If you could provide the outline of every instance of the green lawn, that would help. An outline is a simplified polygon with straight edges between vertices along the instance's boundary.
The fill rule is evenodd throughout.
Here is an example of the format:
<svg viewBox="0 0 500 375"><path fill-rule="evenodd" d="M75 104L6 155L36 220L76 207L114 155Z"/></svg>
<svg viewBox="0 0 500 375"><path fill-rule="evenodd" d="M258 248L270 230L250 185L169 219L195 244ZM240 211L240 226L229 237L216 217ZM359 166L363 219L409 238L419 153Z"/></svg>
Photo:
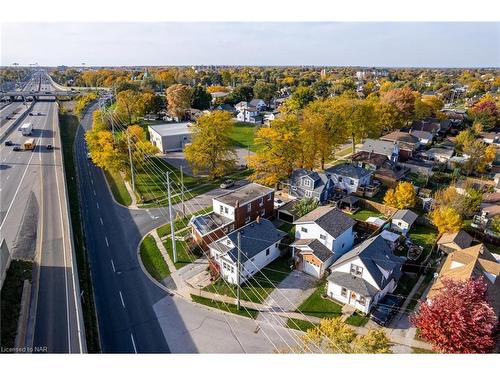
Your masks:
<svg viewBox="0 0 500 375"><path fill-rule="evenodd" d="M160 282L166 277L170 274L168 267L163 257L158 248L154 239L151 235L145 237L140 246L140 253L141 259L146 269L150 274L155 279Z"/></svg>
<svg viewBox="0 0 500 375"><path fill-rule="evenodd" d="M195 253L190 251L188 245L185 241L177 240L175 242L176 244L177 260L174 264L177 270L191 263L202 255L201 251ZM173 252L172 245L172 241L170 237L169 239L164 242L163 243L172 262L174 262Z"/></svg>
<svg viewBox="0 0 500 375"><path fill-rule="evenodd" d="M28 279L31 283L32 273L32 262L17 260L12 260L2 287L0 295L0 303L1 311L0 318L1 346L7 348L12 348L14 347L18 321L20 313L20 307L23 289L24 280Z"/></svg>
<svg viewBox="0 0 500 375"><path fill-rule="evenodd" d="M374 211L367 209L361 209L352 215L353 219L360 221L366 221L369 217L373 217L382 218L385 216L382 213Z"/></svg>
<svg viewBox="0 0 500 375"><path fill-rule="evenodd" d="M268 265L260 272L255 274L254 277L242 285L241 290L241 299L258 303L262 303L275 288L291 271L287 257L277 259ZM236 297L236 286L229 284L224 280L220 278L215 282L204 289L204 290L215 293L225 295L232 297Z"/></svg>
<svg viewBox="0 0 500 375"><path fill-rule="evenodd" d="M132 203L132 199L129 194L122 177L119 172L114 172L104 171L107 180L113 195L118 203L123 205L128 206Z"/></svg>
<svg viewBox="0 0 500 375"><path fill-rule="evenodd" d="M365 326L368 322L369 321L369 317L360 313L359 314L357 311L347 318L345 322L350 325L354 326L359 327Z"/></svg>
<svg viewBox="0 0 500 375"><path fill-rule="evenodd" d="M238 122L240 123L236 123L230 136L233 142L236 147L249 148L249 150L254 152L258 150L260 146L256 145L254 142L255 133L259 126L251 124Z"/></svg>
<svg viewBox="0 0 500 375"><path fill-rule="evenodd" d="M255 319L258 314L258 311L242 307L238 310L236 305L213 300L191 294L191 297L194 302L198 303L221 310L227 312Z"/></svg>
<svg viewBox="0 0 500 375"><path fill-rule="evenodd" d="M421 259L425 259L425 258L432 249L433 245L436 240L438 234L435 228L428 226L421 225L415 224L408 234L412 242L423 247L424 251L420 257Z"/></svg>
<svg viewBox="0 0 500 375"><path fill-rule="evenodd" d="M338 158L347 156L351 154L352 152L352 147L348 147L341 150L335 152L335 156Z"/></svg>
<svg viewBox="0 0 500 375"><path fill-rule="evenodd" d="M297 312L321 318L330 317L337 317L341 315L342 306L330 299L324 298L323 299L322 295L325 291L326 282L319 286L312 295L301 304L297 310Z"/></svg>
<svg viewBox="0 0 500 375"><path fill-rule="evenodd" d="M288 318L287 323L287 327L291 329L299 330L304 332L315 327L317 325L308 321L294 318Z"/></svg>

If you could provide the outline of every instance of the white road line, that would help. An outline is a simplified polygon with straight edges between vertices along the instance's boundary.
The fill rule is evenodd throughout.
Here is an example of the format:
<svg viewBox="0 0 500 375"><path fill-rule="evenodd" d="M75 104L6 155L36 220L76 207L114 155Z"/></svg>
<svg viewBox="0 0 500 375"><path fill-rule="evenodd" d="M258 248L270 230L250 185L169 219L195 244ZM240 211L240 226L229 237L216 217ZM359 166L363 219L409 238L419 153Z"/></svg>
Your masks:
<svg viewBox="0 0 500 375"><path fill-rule="evenodd" d="M102 218L100 216L100 221L101 225L104 225L103 222Z"/></svg>
<svg viewBox="0 0 500 375"><path fill-rule="evenodd" d="M94 188L93 191L94 196L96 196L96 192Z"/></svg>
<svg viewBox="0 0 500 375"><path fill-rule="evenodd" d="M107 238L105 235L105 240L107 247L109 247L109 243Z"/></svg>
<svg viewBox="0 0 500 375"><path fill-rule="evenodd" d="M121 291L119 291L119 293L121 301L123 308L125 308L125 306L123 298Z"/></svg>
<svg viewBox="0 0 500 375"><path fill-rule="evenodd" d="M96 201L97 208L100 208L99 205L98 201L97 203Z"/></svg>
<svg viewBox="0 0 500 375"><path fill-rule="evenodd" d="M94 184L94 182L92 178L91 177L91 182L93 186Z"/></svg>
<svg viewBox="0 0 500 375"><path fill-rule="evenodd" d="M10 177L10 176L9 174L6 178L6 182Z"/></svg>
<svg viewBox="0 0 500 375"><path fill-rule="evenodd" d="M114 273L116 273L116 271L114 263L112 259L111 258L111 262L112 268Z"/></svg>
<svg viewBox="0 0 500 375"><path fill-rule="evenodd" d="M135 354L137 354L137 350L133 335L131 332L131 339L133 346Z"/></svg>

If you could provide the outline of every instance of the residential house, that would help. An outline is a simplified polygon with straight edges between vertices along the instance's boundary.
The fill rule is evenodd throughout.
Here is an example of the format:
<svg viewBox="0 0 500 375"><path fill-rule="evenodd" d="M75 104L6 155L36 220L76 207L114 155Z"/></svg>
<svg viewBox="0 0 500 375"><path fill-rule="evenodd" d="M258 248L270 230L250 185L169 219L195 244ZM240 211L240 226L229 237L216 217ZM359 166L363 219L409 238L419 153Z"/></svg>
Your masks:
<svg viewBox="0 0 500 375"><path fill-rule="evenodd" d="M396 142L399 147L399 160L404 161L412 157L414 151L419 147L420 143L418 138L412 134L400 131L395 131L380 137L380 140L391 142Z"/></svg>
<svg viewBox="0 0 500 375"><path fill-rule="evenodd" d="M349 194L357 192L359 188L370 186L372 179L373 171L361 167L353 163L340 163L325 170L325 173L330 176L330 178L334 185L335 189L342 190Z"/></svg>
<svg viewBox="0 0 500 375"><path fill-rule="evenodd" d="M399 155L399 147L397 142L386 141L380 140L370 139L366 139L361 148L361 151L382 155L384 155L391 161L395 163L398 161Z"/></svg>
<svg viewBox="0 0 500 375"><path fill-rule="evenodd" d="M248 280L274 260L280 256L280 250L279 245L286 233L277 229L268 219L262 219L258 217L257 220L251 222L223 237L209 244L210 263L214 266L219 275L230 284L238 285L238 251L240 258L240 285ZM238 247L238 233L240 236L240 244Z"/></svg>
<svg viewBox="0 0 500 375"><path fill-rule="evenodd" d="M391 221L391 229L406 235L409 231L417 219L418 215L412 211L407 209L400 209L392 216Z"/></svg>
<svg viewBox="0 0 500 375"><path fill-rule="evenodd" d="M327 296L344 304L348 304L364 313L368 313L374 305L388 293L392 293L396 288L402 272L402 259L393 255L391 248L380 234L363 242L339 258L330 268L331 273L328 277Z"/></svg>
<svg viewBox="0 0 500 375"><path fill-rule="evenodd" d="M420 146L425 146L430 145L433 141L434 137L433 133L427 131L419 130L412 130L414 129L410 130L410 134L416 138L417 138L419 147Z"/></svg>
<svg viewBox="0 0 500 375"><path fill-rule="evenodd" d="M218 100L223 98L229 95L229 93L228 92L224 92L218 91L219 92L215 92L211 93L212 99L212 103L215 104Z"/></svg>
<svg viewBox="0 0 500 375"><path fill-rule="evenodd" d="M429 132L433 134L433 136L437 136L439 132L443 131L442 130L442 126L441 121L440 121L436 119L428 119L424 120L414 120L411 127L412 135L414 131L422 131Z"/></svg>
<svg viewBox="0 0 500 375"><path fill-rule="evenodd" d="M258 217L265 218L274 216L274 189L269 188L255 183L250 183L240 188L211 199L213 212L192 217L190 223L193 238L202 248L206 250L208 244L254 220Z"/></svg>
<svg viewBox="0 0 500 375"><path fill-rule="evenodd" d="M254 107L258 109L258 111L264 111L266 108L266 104L264 100L256 98L253 98L249 103L249 107Z"/></svg>
<svg viewBox="0 0 500 375"><path fill-rule="evenodd" d="M238 121L250 123L261 124L263 123L263 116L261 115L259 110L255 107L248 106L248 107L241 108L236 116Z"/></svg>
<svg viewBox="0 0 500 375"><path fill-rule="evenodd" d="M422 155L429 160L432 160L441 163L448 163L452 157L454 153L453 149L438 147L434 147L422 152Z"/></svg>
<svg viewBox="0 0 500 375"><path fill-rule="evenodd" d="M225 103L224 104L218 105L215 109L215 110L226 111L231 113L232 114L236 114L237 111L236 111L235 107L229 104Z"/></svg>
<svg viewBox="0 0 500 375"><path fill-rule="evenodd" d="M322 204L328 201L331 197L333 193L334 184L327 173L316 172L300 168L293 171L288 181L282 184L282 185L287 187L289 196L300 199L303 198L313 198Z"/></svg>
<svg viewBox="0 0 500 375"><path fill-rule="evenodd" d="M500 144L500 133L498 132L481 132L480 135L484 142L488 144L493 144L497 145Z"/></svg>
<svg viewBox="0 0 500 375"><path fill-rule="evenodd" d="M438 249L446 253L451 253L455 251L464 249L470 247L472 243L473 239L467 232L462 229L458 231L453 233L443 233L437 242Z"/></svg>
<svg viewBox="0 0 500 375"><path fill-rule="evenodd" d="M394 186L406 173L409 169L393 161L389 160L386 155L378 154L373 152L359 151L351 156L350 158L353 163L368 170L373 171L373 178L380 181L387 186Z"/></svg>
<svg viewBox="0 0 500 375"><path fill-rule="evenodd" d="M456 250L448 255L439 273L427 295L427 299L430 303L444 288L443 280L447 279L456 281L465 282L472 278L482 278L487 286L487 298L494 310L497 317L500 317L500 264L490 252L485 245L479 244L474 246Z"/></svg>
<svg viewBox="0 0 500 375"><path fill-rule="evenodd" d="M296 241L291 245L293 248L293 258L298 269L303 271L316 277L321 277L325 269L335 260L352 248L354 240L354 234L353 229L356 222L348 215L336 208L325 206L320 206L309 213L298 219L293 223L295 226L295 237ZM331 254L326 253L325 247ZM316 239L319 243L312 243Z"/></svg>
<svg viewBox="0 0 500 375"><path fill-rule="evenodd" d="M280 115L280 112L276 110L275 111L269 112L262 112L264 124L268 125Z"/></svg>

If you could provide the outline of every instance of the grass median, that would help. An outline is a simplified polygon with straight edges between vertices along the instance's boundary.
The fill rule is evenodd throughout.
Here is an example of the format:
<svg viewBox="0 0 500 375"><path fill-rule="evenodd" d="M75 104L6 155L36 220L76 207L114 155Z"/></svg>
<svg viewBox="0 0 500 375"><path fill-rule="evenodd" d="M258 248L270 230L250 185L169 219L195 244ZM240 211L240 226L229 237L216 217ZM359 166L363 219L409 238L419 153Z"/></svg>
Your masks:
<svg viewBox="0 0 500 375"><path fill-rule="evenodd" d="M69 200L71 221L76 255L80 288L82 292L81 302L84 318L87 347L88 353L96 353L100 351L96 313L94 304L92 283L90 269L80 217L80 210L76 174L76 168L74 156L74 145L76 134L79 124L79 119L73 114L65 113L59 115L60 129L64 166Z"/></svg>
<svg viewBox="0 0 500 375"><path fill-rule="evenodd" d="M140 254L143 264L150 275L158 281L161 282L170 274L168 267L159 249L158 248L154 239L151 235L147 235L141 243L140 248Z"/></svg>
<svg viewBox="0 0 500 375"><path fill-rule="evenodd" d="M119 172L104 171L107 180L113 195L116 201L124 206L128 206L132 203L132 199L126 187L122 177Z"/></svg>
<svg viewBox="0 0 500 375"><path fill-rule="evenodd" d="M255 310L250 309L241 307L239 311L236 305L222 302L209 299L204 297L198 296L191 294L191 297L194 302L201 304L221 310L226 312L235 314L253 319L255 319L259 312Z"/></svg>

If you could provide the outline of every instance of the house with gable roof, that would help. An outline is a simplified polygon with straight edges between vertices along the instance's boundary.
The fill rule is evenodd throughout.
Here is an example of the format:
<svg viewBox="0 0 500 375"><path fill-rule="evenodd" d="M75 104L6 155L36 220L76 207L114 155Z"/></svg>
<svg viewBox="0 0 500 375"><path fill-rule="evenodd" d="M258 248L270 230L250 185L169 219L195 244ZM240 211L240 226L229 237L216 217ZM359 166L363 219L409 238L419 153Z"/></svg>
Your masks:
<svg viewBox="0 0 500 375"><path fill-rule="evenodd" d="M294 170L287 182L281 183L288 188L288 195L294 198L312 198L316 200L321 204L322 204L329 200L333 194L334 190L334 185L330 178L329 174L300 168Z"/></svg>

